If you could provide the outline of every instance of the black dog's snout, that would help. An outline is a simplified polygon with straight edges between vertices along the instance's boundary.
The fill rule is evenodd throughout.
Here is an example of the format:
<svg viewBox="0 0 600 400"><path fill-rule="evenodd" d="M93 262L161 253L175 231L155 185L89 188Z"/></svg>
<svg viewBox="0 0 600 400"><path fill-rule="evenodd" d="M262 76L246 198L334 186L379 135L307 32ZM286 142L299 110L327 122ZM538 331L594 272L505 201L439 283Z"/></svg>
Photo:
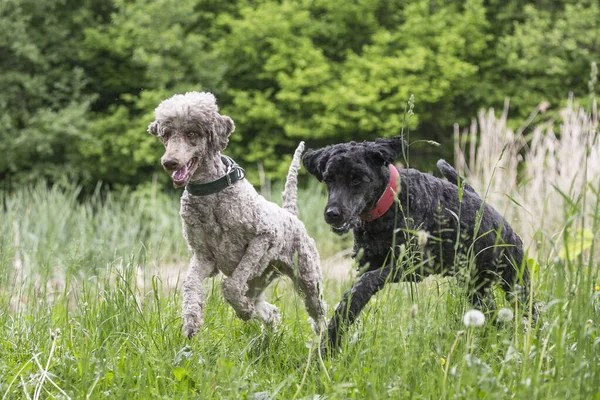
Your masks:
<svg viewBox="0 0 600 400"><path fill-rule="evenodd" d="M328 207L325 211L325 218L326 222L330 224L333 223L338 223L342 222L342 216L341 211L338 207L334 206L330 206L332 207Z"/></svg>
<svg viewBox="0 0 600 400"><path fill-rule="evenodd" d="M173 170L177 168L179 164L177 160L173 159L166 159L162 161L163 167L168 170Z"/></svg>

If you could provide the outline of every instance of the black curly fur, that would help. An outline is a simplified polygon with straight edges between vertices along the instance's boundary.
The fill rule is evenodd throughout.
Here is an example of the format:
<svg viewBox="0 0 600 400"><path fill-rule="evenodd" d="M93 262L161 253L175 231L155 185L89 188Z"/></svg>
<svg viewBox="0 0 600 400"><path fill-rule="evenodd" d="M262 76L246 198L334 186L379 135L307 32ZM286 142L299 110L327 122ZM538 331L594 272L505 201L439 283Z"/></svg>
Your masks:
<svg viewBox="0 0 600 400"><path fill-rule="evenodd" d="M382 288L387 281L418 281L430 274L459 275L459 269L467 270L471 264L474 270L462 275L470 290L472 303L483 307L491 283L498 282L508 295L516 282L523 286L519 298L526 298L529 288L528 270L522 265L523 249L521 240L502 216L482 200L472 187L465 183L461 201L459 201L458 173L442 159L437 165L448 180L442 180L414 169L400 169L400 189L397 202L383 216L370 222L360 220L359 215L375 207L389 180L389 164L401 154L406 145L401 136L362 143L350 142L307 151L303 157L303 163L308 172L327 184L328 202L325 209L325 219L335 233L342 234L352 228L354 235L354 256L360 254L359 267L364 272L351 289L346 292L336 309L328 327L328 342L330 349L338 346L342 331L353 322L372 296ZM423 248L422 259L412 258L410 263L393 261L399 256L400 245L417 246L413 233L419 229L429 233L429 239Z"/></svg>

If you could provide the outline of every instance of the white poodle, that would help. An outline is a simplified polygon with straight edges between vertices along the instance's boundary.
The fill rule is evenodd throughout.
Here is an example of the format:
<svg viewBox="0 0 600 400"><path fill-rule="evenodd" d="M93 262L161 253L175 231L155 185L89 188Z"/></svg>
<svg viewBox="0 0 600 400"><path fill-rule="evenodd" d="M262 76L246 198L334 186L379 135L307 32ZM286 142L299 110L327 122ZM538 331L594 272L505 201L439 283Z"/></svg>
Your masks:
<svg viewBox="0 0 600 400"><path fill-rule="evenodd" d="M221 154L235 128L232 118L219 114L214 94L208 93L190 92L183 95L175 95L161 102L155 111L155 121L149 125L148 132L160 138L166 149L161 161L164 169L170 171L175 187L186 187L181 199L181 213L184 234L191 252L191 262L183 284L183 306L184 332L187 337L192 338L203 324L204 293L204 280L220 271L226 276L222 285L224 297L243 321L257 317L267 324L278 323L280 316L277 308L264 300L263 292L272 280L282 273L296 280L305 297L306 308L313 321L313 328L319 335L325 324L325 305L322 299L320 261L314 240L309 237L303 224L297 217L297 174L304 145L300 143L290 167L283 195L283 209L261 197L244 177L243 170L231 159Z"/></svg>

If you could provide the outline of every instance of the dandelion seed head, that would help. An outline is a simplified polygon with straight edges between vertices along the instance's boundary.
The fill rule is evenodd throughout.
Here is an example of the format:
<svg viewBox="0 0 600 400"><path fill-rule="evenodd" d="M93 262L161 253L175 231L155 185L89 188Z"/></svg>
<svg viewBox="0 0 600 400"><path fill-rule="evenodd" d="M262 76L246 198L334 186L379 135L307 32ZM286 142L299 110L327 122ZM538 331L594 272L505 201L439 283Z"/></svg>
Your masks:
<svg viewBox="0 0 600 400"><path fill-rule="evenodd" d="M497 318L499 322L503 322L504 323L512 321L514 317L514 314L512 310L508 308L501 308L498 312Z"/></svg>
<svg viewBox="0 0 600 400"><path fill-rule="evenodd" d="M481 311L474 309L468 311L464 314L463 321L466 327L482 327L485 321L485 317L484 315Z"/></svg>

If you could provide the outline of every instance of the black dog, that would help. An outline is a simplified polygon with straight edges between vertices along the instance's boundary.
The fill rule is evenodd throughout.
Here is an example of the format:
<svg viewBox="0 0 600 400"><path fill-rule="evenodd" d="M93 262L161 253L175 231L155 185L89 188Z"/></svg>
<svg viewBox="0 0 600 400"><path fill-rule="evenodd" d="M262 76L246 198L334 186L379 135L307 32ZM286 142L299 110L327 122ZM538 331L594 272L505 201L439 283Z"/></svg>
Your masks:
<svg viewBox="0 0 600 400"><path fill-rule="evenodd" d="M462 181L453 168L442 159L437 164L448 181L411 169L398 169L391 164L406 149L406 143L401 136L360 143L353 142L329 146L318 150L309 150L302 156L306 170L327 185L328 199L324 214L325 220L336 234L343 234L352 229L354 234L354 256L362 254L359 260L359 270L365 271L351 289L345 293L328 326L328 343L331 349L339 344L340 330L353 322L372 296L380 290L387 281L418 281L430 274L458 275L461 268L469 273L465 275L474 306L484 306L492 282L499 282L506 294L513 293L517 283L521 285L519 299L528 299L529 279L527 267L522 265L523 251L521 240L501 215L482 200L472 187ZM420 248L420 258L409 263L398 260L402 244ZM427 240L416 245L415 231L427 231Z"/></svg>

